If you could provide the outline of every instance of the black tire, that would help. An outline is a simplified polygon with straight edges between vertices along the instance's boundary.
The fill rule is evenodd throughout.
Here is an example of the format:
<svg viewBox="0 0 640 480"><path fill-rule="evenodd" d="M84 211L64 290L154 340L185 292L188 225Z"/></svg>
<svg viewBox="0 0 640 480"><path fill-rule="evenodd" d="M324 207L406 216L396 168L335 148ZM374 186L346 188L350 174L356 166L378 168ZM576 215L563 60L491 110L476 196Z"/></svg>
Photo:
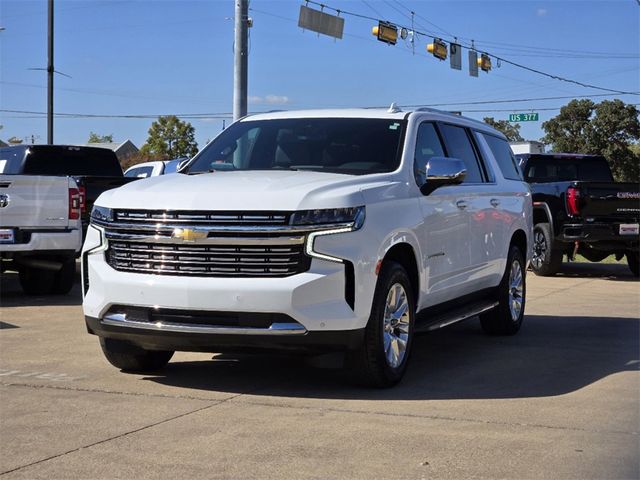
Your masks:
<svg viewBox="0 0 640 480"><path fill-rule="evenodd" d="M52 289L52 293L61 295L69 293L74 284L76 272L76 262L74 257L65 261L60 271L56 272Z"/></svg>
<svg viewBox="0 0 640 480"><path fill-rule="evenodd" d="M626 257L629 268L634 276L639 278L640 262L640 255L636 252L637 253L631 252L627 252Z"/></svg>
<svg viewBox="0 0 640 480"><path fill-rule="evenodd" d="M390 387L398 383L402 378L405 372L409 361L413 339L416 306L411 283L406 270L399 264L395 262L385 262L381 269L375 290L371 314L366 327L364 341L360 348L349 355L348 364L352 369L358 383L366 386L382 388ZM391 292L392 286L398 294L397 284L402 288L407 306L406 310L407 316L401 314L402 321L397 321L398 328L384 321L387 302L387 298L393 299ZM385 338L388 339L388 351L395 351L398 357L389 361L385 352ZM406 329L406 343L402 354L401 342L392 340L396 336L404 335ZM394 302L397 308L405 303L397 300ZM397 361L398 365L393 365L390 361ZM402 292L396 298L402 299ZM399 347L394 350L393 346Z"/></svg>
<svg viewBox="0 0 640 480"><path fill-rule="evenodd" d="M537 275L542 276L553 276L560 270L563 258L563 251L554 246L551 230L549 223L540 223L534 226L533 236L534 234L533 256L531 264L532 271Z"/></svg>
<svg viewBox="0 0 640 480"><path fill-rule="evenodd" d="M51 293L54 284L56 272L54 270L42 269L22 265L19 269L19 278L20 284L24 292L29 295L46 295Z"/></svg>
<svg viewBox="0 0 640 480"><path fill-rule="evenodd" d="M124 371L129 372L147 373L159 370L166 366L174 353L173 351L159 351L147 350L125 341L100 337L100 344L103 352L107 360L114 366Z"/></svg>
<svg viewBox="0 0 640 480"><path fill-rule="evenodd" d="M519 331L523 320L526 302L526 273L524 257L522 253L518 247L511 245L504 275L498 287L498 297L499 305L490 311L485 312L480 315L481 324L485 333L492 335L514 335ZM520 298L520 309L512 308L511 302ZM520 273L521 280L520 288L516 288L518 270Z"/></svg>

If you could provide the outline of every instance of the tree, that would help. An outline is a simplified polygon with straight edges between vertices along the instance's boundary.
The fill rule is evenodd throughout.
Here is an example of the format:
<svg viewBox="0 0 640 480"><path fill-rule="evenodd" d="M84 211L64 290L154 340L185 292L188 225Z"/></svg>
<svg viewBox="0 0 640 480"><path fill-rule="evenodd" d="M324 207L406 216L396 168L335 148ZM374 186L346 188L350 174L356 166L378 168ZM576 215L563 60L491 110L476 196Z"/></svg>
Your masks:
<svg viewBox="0 0 640 480"><path fill-rule="evenodd" d="M520 129L521 127L519 123L513 124L505 120L496 120L492 117L485 117L483 121L504 134L510 142L523 141L524 139L520 134Z"/></svg>
<svg viewBox="0 0 640 480"><path fill-rule="evenodd" d="M181 157L191 157L197 153L198 149L195 139L195 129L190 123L181 121L176 116L170 115L168 116L160 116L157 121L153 122L148 132L149 136L146 142L141 149L141 154L148 157L158 159L169 159Z"/></svg>
<svg viewBox="0 0 640 480"><path fill-rule="evenodd" d="M92 131L89 136L87 143L112 143L113 141L113 134L105 135L99 135L96 133Z"/></svg>
<svg viewBox="0 0 640 480"><path fill-rule="evenodd" d="M598 104L590 100L573 100L562 108L559 115L541 125L546 134L542 141L550 145L553 151L571 153L570 152L602 155L608 159L615 178L619 181L638 181L640 177L640 156L631 150L630 146L640 139L640 123L637 107L617 100L606 100Z"/></svg>
<svg viewBox="0 0 640 480"><path fill-rule="evenodd" d="M15 136L13 136L7 140L8 143L14 145L22 144L23 143L23 139L21 139Z"/></svg>

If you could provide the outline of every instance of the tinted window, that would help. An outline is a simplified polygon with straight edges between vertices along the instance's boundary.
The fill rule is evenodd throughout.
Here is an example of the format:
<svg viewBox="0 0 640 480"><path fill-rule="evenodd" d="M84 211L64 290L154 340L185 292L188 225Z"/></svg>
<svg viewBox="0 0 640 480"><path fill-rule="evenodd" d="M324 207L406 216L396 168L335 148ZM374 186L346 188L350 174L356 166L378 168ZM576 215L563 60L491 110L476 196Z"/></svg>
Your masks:
<svg viewBox="0 0 640 480"><path fill-rule="evenodd" d="M147 166L145 167L141 167L130 170L125 174L126 177L130 177L145 178L150 177L153 171L153 166Z"/></svg>
<svg viewBox="0 0 640 480"><path fill-rule="evenodd" d="M25 150L23 147L10 147L0 149L0 173L5 174L18 174L20 169Z"/></svg>
<svg viewBox="0 0 640 480"><path fill-rule="evenodd" d="M540 183L562 181L569 181L576 180L589 181L612 182L613 178L606 159L602 157L562 157L558 158L550 157L531 157L526 165L525 178L528 182Z"/></svg>
<svg viewBox="0 0 640 480"><path fill-rule="evenodd" d="M520 172L515 158L507 141L491 135L482 133L482 134L493 154L504 177L504 178L514 180L521 180Z"/></svg>
<svg viewBox="0 0 640 480"><path fill-rule="evenodd" d="M295 119L261 120L237 122L224 131L197 155L187 170L189 174L220 170L309 170L351 174L364 174L393 171L398 168L400 160L399 149L406 122L401 120L368 119L356 118L300 118Z"/></svg>
<svg viewBox="0 0 640 480"><path fill-rule="evenodd" d="M68 147L56 146L37 146L28 148L23 171L24 174L39 175L64 175L87 176L122 176L123 174L115 153L111 150L99 148Z"/></svg>
<svg viewBox="0 0 640 480"><path fill-rule="evenodd" d="M447 148L448 156L462 160L466 166L467 172L464 183L479 183L483 181L477 158L466 129L457 126L442 124L441 128Z"/></svg>
<svg viewBox="0 0 640 480"><path fill-rule="evenodd" d="M422 123L419 127L416 140L416 147L414 161L414 171L417 184L420 186L424 184L426 180L425 176L426 174L425 168L428 162L432 157L437 156L443 157L446 156L437 132L433 123Z"/></svg>

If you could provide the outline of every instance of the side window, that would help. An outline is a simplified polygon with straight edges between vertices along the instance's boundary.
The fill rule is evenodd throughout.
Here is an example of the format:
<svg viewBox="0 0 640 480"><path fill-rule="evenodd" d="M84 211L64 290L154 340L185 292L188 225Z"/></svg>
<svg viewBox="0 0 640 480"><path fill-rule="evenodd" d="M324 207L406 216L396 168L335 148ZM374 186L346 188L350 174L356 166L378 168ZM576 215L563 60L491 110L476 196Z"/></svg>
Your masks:
<svg viewBox="0 0 640 480"><path fill-rule="evenodd" d="M517 162L508 144L505 140L499 138L488 134L482 133L483 136L490 148L505 179L521 180L521 177Z"/></svg>
<svg viewBox="0 0 640 480"><path fill-rule="evenodd" d="M465 128L446 124L442 124L441 127L449 157L457 158L463 161L466 165L467 173L464 183L482 183L483 179L477 157L475 151L468 134Z"/></svg>
<svg viewBox="0 0 640 480"><path fill-rule="evenodd" d="M420 186L424 184L426 173L425 168L427 163L432 157L437 156L445 157L444 151L437 132L433 123L425 122L420 125L418 129L416 141L416 147L414 159L414 172L417 184Z"/></svg>

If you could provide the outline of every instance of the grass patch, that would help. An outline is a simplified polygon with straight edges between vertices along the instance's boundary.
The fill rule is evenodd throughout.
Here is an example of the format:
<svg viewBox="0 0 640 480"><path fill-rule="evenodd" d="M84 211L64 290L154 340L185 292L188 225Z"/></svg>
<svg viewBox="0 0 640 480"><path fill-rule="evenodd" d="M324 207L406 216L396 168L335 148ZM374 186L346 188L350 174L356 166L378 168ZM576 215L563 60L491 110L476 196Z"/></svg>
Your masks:
<svg viewBox="0 0 640 480"><path fill-rule="evenodd" d="M612 264L616 264L627 265L626 258L627 257L623 257L620 261L616 261L615 255L611 255L599 262L592 262L588 260L582 256L578 254L575 258L574 263L595 263Z"/></svg>

